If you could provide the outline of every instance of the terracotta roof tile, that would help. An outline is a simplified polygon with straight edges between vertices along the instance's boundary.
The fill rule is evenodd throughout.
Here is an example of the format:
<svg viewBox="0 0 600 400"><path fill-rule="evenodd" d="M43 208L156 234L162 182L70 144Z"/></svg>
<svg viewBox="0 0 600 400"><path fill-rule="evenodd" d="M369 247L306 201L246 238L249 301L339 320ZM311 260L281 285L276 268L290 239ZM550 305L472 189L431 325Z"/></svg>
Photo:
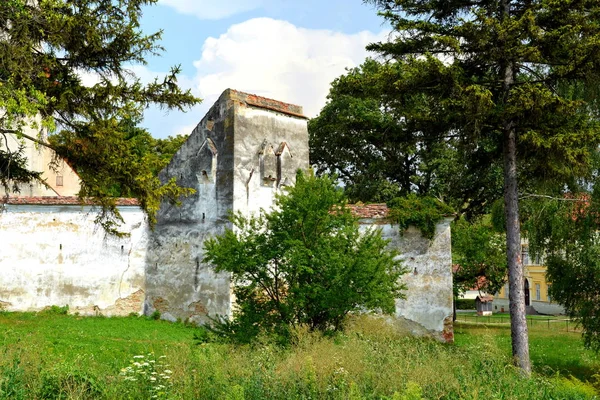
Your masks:
<svg viewBox="0 0 600 400"><path fill-rule="evenodd" d="M303 114L303 108L300 106L252 94L230 89L230 93L232 94L240 100L251 106L267 109L306 119L308 118Z"/></svg>
<svg viewBox="0 0 600 400"><path fill-rule="evenodd" d="M83 200L74 196L67 196L63 197L57 196L42 196L32 197L18 196L14 197L13 196L6 198L1 198L0 203L15 205L94 205L94 202L90 200ZM119 206L139 206L138 200L134 198L118 198L115 203Z"/></svg>
<svg viewBox="0 0 600 400"><path fill-rule="evenodd" d="M389 209L385 203L376 203L374 204L351 204L347 206L356 217L361 218L387 218L389 215Z"/></svg>
<svg viewBox="0 0 600 400"><path fill-rule="evenodd" d="M476 300L477 299L478 299L483 303L491 302L495 299L494 298L492 295L480 295L482 296L477 296Z"/></svg>

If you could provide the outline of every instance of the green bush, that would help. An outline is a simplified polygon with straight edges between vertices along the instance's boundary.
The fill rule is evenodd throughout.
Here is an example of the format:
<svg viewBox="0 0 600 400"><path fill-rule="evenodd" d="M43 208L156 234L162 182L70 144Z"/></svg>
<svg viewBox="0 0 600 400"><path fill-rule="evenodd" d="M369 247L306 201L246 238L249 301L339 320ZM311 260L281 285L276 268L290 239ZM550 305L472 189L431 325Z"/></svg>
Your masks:
<svg viewBox="0 0 600 400"><path fill-rule="evenodd" d="M475 310L476 306L475 299L455 299L455 308L458 310Z"/></svg>
<svg viewBox="0 0 600 400"><path fill-rule="evenodd" d="M390 215L399 226L401 232L405 230L410 226L416 226L425 238L432 239L435 233L435 227L437 223L445 217L454 214L454 209L435 198L427 196L422 197L415 194L410 194L405 197L398 197L393 199L388 202L388 207L390 207Z"/></svg>
<svg viewBox="0 0 600 400"><path fill-rule="evenodd" d="M51 315L67 315L69 311L69 306L67 305L61 306L53 305L43 309L43 310L39 312L40 314Z"/></svg>
<svg viewBox="0 0 600 400"><path fill-rule="evenodd" d="M295 185L288 189L288 194L276 196L274 210L268 213L263 210L258 216L246 217L239 213L231 217L234 227L220 236L206 241L206 262L214 264L217 272L231 272L237 306L233 322L223 320L215 329L231 336L234 340L246 342L264 332L276 335L283 342L289 342L289 327L306 324L311 330L336 331L341 329L346 316L351 312L376 309L385 313L395 312L395 299L400 298L403 287L397 279L404 272L394 252L387 249L387 241L382 238L380 230L360 231L357 220L347 207L343 191L337 188L333 180L327 177L318 178L299 171Z"/></svg>

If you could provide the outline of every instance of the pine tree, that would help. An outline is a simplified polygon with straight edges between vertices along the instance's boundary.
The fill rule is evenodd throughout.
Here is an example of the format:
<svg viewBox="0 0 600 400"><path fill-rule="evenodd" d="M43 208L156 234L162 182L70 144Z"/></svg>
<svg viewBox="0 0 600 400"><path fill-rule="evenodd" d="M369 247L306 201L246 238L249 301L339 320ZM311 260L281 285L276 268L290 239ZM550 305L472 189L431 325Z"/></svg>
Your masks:
<svg viewBox="0 0 600 400"><path fill-rule="evenodd" d="M128 156L127 149L131 149L125 121L139 120L148 105L155 104L163 108L183 110L199 102L190 92L181 90L176 84L180 67L174 67L164 79L144 84L128 69L135 64L145 64L146 56L158 54L162 49L157 43L162 33L146 35L140 29L142 7L153 4L156 0L3 0L0 4L0 120L0 141L7 139L1 135L13 134L20 138L36 141L53 149L73 166L82 179L81 196L95 198L108 210L117 211L106 189L115 183L137 198L152 218L163 196L175 199L187 192L172 182L161 184L152 172L152 166ZM40 177L33 171L26 171L20 152L0 147L0 182L7 188L16 181L25 182ZM36 137L23 135L26 126L51 133L49 143L40 135ZM85 74L94 76L99 82L92 86L84 85L81 77ZM109 217L105 222L106 227L114 226L114 220Z"/></svg>
<svg viewBox="0 0 600 400"><path fill-rule="evenodd" d="M370 49L387 57L390 61L409 65L414 73L406 82L397 82L397 89L409 88L431 98L436 107L422 110L426 113L434 109L445 118L439 135L459 137L458 145L466 152L475 152L483 146L491 147L490 155L499 155L504 165L504 199L506 223L512 343L512 351L517 365L528 375L531 371L524 301L523 271L519 259L520 248L519 185L547 182L559 183L590 172L590 157L598 144L600 135L596 125L584 111L586 102L566 98L557 91L560 85L578 82L594 81L600 72L600 3L596 0L491 0L475 1L453 0L371 0L393 26L395 35L392 41L370 45Z"/></svg>

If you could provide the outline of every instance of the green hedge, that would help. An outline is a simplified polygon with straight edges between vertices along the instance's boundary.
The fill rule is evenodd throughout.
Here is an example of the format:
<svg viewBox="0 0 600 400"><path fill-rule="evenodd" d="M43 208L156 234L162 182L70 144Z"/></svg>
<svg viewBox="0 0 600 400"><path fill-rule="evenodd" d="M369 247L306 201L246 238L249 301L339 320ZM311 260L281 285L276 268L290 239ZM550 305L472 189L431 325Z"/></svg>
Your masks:
<svg viewBox="0 0 600 400"><path fill-rule="evenodd" d="M476 299L455 299L456 309L463 310L474 310L476 309L475 300Z"/></svg>

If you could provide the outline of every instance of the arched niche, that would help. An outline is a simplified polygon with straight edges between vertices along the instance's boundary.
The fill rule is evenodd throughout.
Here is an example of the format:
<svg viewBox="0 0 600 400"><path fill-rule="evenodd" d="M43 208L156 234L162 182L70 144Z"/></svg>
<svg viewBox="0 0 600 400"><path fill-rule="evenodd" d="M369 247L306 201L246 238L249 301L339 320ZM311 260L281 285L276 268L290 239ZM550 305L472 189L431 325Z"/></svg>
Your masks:
<svg viewBox="0 0 600 400"><path fill-rule="evenodd" d="M216 177L217 161L218 151L212 139L207 138L200 147L196 155L197 160L196 169L196 174L198 178L198 182L201 184L214 184Z"/></svg>
<svg viewBox="0 0 600 400"><path fill-rule="evenodd" d="M285 142L281 142L276 152L277 160L277 187L283 186L287 186L291 185L294 177L292 174L296 171L290 171L289 165L289 161L293 158L289 145Z"/></svg>
<svg viewBox="0 0 600 400"><path fill-rule="evenodd" d="M259 152L260 173L261 179L261 185L264 186L272 187L277 180L277 157L274 150L272 145L265 140L263 143Z"/></svg>

